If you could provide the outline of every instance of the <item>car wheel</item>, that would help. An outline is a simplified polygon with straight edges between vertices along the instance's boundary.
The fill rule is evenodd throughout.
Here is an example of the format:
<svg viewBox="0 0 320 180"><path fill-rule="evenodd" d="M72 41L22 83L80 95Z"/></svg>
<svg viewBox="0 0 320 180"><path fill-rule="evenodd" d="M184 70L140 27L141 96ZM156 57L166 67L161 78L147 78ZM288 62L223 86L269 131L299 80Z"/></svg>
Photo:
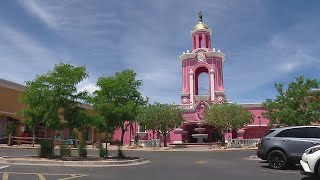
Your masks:
<svg viewBox="0 0 320 180"><path fill-rule="evenodd" d="M272 151L268 154L267 161L270 167L274 169L284 169L286 167L287 163L287 158L286 156L282 151L278 150L274 150Z"/></svg>
<svg viewBox="0 0 320 180"><path fill-rule="evenodd" d="M318 163L315 174L318 176L320 176L320 163Z"/></svg>

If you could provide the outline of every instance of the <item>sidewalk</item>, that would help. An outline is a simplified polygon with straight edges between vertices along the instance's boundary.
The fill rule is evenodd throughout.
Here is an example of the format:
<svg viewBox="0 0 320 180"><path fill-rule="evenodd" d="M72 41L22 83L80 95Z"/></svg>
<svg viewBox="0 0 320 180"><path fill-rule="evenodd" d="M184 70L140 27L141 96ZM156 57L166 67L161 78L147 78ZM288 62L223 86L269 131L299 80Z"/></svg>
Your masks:
<svg viewBox="0 0 320 180"><path fill-rule="evenodd" d="M150 152L155 151L153 152L161 151L165 151L169 152L173 151L177 152L181 151L186 152L190 151L191 152L201 152L220 151L230 151L249 150L256 150L257 148L258 147L254 147L234 148L219 147L203 146L197 146L177 147L173 146L165 147L138 147L128 146L124 146L123 145L122 150L127 151L143 151ZM5 144L0 144L0 148L6 148L11 149L9 148L16 149L36 149L40 147L37 143L33 148L31 145L27 145L15 146L17 145L12 146L8 146ZM119 146L113 145L109 145L107 146L108 150L117 150ZM95 150L98 148L92 147L92 145L88 145L87 148L89 150ZM55 149L59 149L59 146L56 146ZM70 148L75 150L78 148Z"/></svg>

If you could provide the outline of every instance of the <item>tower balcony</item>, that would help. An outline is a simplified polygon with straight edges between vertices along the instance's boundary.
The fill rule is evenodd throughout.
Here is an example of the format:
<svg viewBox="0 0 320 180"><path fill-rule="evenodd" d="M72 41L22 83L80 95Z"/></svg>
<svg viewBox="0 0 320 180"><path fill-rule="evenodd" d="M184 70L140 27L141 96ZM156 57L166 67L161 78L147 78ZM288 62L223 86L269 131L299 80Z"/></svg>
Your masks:
<svg viewBox="0 0 320 180"><path fill-rule="evenodd" d="M206 101L210 100L210 95L196 95L194 96L196 101Z"/></svg>

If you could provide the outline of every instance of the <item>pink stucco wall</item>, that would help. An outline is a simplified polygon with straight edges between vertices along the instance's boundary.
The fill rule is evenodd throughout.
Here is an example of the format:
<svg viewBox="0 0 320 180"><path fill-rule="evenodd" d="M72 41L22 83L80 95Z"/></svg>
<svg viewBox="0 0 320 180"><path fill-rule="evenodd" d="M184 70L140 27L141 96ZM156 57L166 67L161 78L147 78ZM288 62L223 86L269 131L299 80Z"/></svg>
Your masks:
<svg viewBox="0 0 320 180"><path fill-rule="evenodd" d="M131 140L134 140L135 135L137 135L138 131L138 125L137 123L133 123L131 132L129 126L128 128L124 135L124 145L129 145ZM154 138L156 139L160 138L162 146L164 143L164 139L162 135L161 134L159 138L156 133L154 135L152 131L148 130L147 129L147 134L143 137L138 139L141 140L149 140ZM167 135L167 143L173 143L173 141L177 141L181 139L181 135L177 134L173 134L175 133L172 131ZM121 140L121 127L114 132L113 139L112 138L113 142L112 143L116 142ZM131 138L130 135L130 131L131 133Z"/></svg>

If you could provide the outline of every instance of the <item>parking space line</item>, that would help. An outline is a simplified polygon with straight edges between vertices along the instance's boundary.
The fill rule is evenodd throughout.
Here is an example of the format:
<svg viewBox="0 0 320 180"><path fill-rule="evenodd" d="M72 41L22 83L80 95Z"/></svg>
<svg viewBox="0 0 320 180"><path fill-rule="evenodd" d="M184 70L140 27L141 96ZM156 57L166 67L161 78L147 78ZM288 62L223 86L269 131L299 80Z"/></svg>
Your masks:
<svg viewBox="0 0 320 180"><path fill-rule="evenodd" d="M300 174L300 173L295 171L281 170L262 170L260 171L269 172L276 172L281 173L294 174Z"/></svg>
<svg viewBox="0 0 320 180"><path fill-rule="evenodd" d="M42 174L37 174L40 180L46 180Z"/></svg>
<svg viewBox="0 0 320 180"><path fill-rule="evenodd" d="M10 174L25 175L36 175L38 174L47 175L60 176L58 175L65 176L63 175L78 176L85 176L87 175L81 174L60 174L56 173L58 174L51 173L53 174L49 173L39 173L33 172L35 173L23 172L4 172Z"/></svg>
<svg viewBox="0 0 320 180"><path fill-rule="evenodd" d="M87 176L85 175L71 175L71 177L63 178L57 180L66 180L78 178Z"/></svg>
<svg viewBox="0 0 320 180"><path fill-rule="evenodd" d="M3 173L2 180L8 180L8 173Z"/></svg>
<svg viewBox="0 0 320 180"><path fill-rule="evenodd" d="M207 164L209 162L203 161L199 160L201 161L197 161L194 163L199 164Z"/></svg>

